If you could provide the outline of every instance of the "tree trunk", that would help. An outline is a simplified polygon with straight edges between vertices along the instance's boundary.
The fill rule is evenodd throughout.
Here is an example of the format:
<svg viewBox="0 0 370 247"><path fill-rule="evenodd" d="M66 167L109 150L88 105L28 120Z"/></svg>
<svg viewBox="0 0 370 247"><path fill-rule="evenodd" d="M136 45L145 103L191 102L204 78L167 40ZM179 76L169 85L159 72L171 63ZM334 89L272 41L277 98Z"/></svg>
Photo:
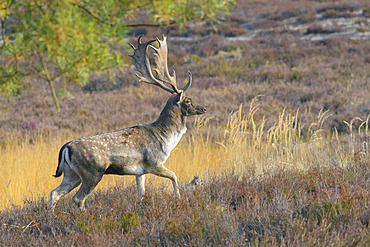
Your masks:
<svg viewBox="0 0 370 247"><path fill-rule="evenodd" d="M50 88L51 93L52 93L54 104L57 110L57 112L60 112L60 108L57 96L55 92L55 91L52 80L47 79L49 80L48 81Z"/></svg>
<svg viewBox="0 0 370 247"><path fill-rule="evenodd" d="M40 53L41 60L43 68L43 69L45 73L46 78L49 84L51 93L53 98L54 104L57 110L57 112L60 112L60 107L56 93L54 88L53 81L50 76L47 66L45 62L42 54Z"/></svg>

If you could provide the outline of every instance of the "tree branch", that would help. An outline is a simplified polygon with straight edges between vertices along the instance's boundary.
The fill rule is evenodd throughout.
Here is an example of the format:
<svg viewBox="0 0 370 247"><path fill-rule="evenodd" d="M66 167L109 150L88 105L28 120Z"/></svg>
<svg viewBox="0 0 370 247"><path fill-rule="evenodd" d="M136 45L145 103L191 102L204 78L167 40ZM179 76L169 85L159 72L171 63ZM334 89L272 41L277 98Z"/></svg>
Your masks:
<svg viewBox="0 0 370 247"><path fill-rule="evenodd" d="M52 78L50 76L49 71L43 56L42 52L41 52L38 47L38 54L39 54L43 69L47 80L50 88L51 93L53 98L54 104L58 112L60 112L60 108L56 93L54 87Z"/></svg>
<svg viewBox="0 0 370 247"><path fill-rule="evenodd" d="M174 24L178 24L174 21L169 22L171 23L136 23L128 24L124 24L121 26L130 27L158 27L169 26Z"/></svg>
<svg viewBox="0 0 370 247"><path fill-rule="evenodd" d="M95 19L104 24L107 24L113 26L113 23L108 22L100 18L90 11L89 9L82 5L77 1L75 2L71 2L71 4L76 6L81 9L85 12L91 16Z"/></svg>
<svg viewBox="0 0 370 247"><path fill-rule="evenodd" d="M177 23L174 21L172 21L168 23L137 23L127 24L123 24L120 26L129 27L160 27L172 25ZM84 6L77 1L75 2L71 2L71 4L76 6L81 9L88 14L101 23L111 25L109 26L113 26L116 25L108 21L102 19L96 15L94 13Z"/></svg>

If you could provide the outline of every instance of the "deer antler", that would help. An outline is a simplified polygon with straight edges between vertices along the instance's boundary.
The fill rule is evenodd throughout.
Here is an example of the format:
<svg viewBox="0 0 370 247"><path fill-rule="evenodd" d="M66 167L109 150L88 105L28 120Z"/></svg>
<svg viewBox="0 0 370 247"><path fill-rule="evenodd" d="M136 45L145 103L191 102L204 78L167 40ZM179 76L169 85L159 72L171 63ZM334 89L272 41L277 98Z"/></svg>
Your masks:
<svg viewBox="0 0 370 247"><path fill-rule="evenodd" d="M188 71L188 75L189 79L188 83L179 91L176 84L176 74L173 70L173 76L170 75L168 71L167 58L167 54L168 50L167 48L166 37L163 36L163 40L155 39L157 40L151 40L145 43L141 43L142 34L138 39L138 48L135 48L131 43L130 45L134 50L134 54L130 55L134 60L134 64L136 68L136 75L139 79L139 82L145 82L149 84L154 84L171 93L175 93L179 94L180 92L185 91L189 88L191 84L192 78L190 71ZM152 73L148 55L148 46L154 50L154 58L156 66L157 67L153 70L157 73L155 78ZM155 41L159 42L159 48L156 48L151 45L149 45ZM170 85L172 89L164 85L166 84Z"/></svg>

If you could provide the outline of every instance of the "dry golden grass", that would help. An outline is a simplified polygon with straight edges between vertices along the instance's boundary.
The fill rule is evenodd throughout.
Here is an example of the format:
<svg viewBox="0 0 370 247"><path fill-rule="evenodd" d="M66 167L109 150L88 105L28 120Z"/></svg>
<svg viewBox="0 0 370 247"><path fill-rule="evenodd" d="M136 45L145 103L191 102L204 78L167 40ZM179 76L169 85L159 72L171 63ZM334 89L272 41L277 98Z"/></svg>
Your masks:
<svg viewBox="0 0 370 247"><path fill-rule="evenodd" d="M8 140L4 148L0 149L0 171L2 178L0 185L0 210L13 205L22 205L26 199L35 199L40 196L48 196L51 190L58 186L62 182L62 177L58 178L53 178L57 165L59 148L65 143L77 137L78 136L65 136L45 134L41 131L37 139L34 139L31 145L28 137L21 143L11 139ZM193 137L190 142L183 141L173 152L170 158L167 162L167 166L177 174L180 180L180 183L190 181L194 175L203 174L218 163L217 161L221 159L222 155L220 146L214 145L210 145L208 141ZM134 182L134 176L118 176L110 175L104 177L98 185L97 189L110 187L118 183L130 183ZM160 178L149 174L147 183L156 185L162 183L169 183L166 179Z"/></svg>
<svg viewBox="0 0 370 247"><path fill-rule="evenodd" d="M42 133L40 133L39 137L30 144L28 138L20 144L9 139L5 148L1 150L0 159L1 166L0 170L3 179L1 180L0 189L0 209L12 205L21 205L26 197L29 198L34 198L40 195L47 193L50 188L56 187L61 180L59 179L52 179L52 175L56 167L58 150L66 139L65 137L58 136L50 137L52 136L43 137Z"/></svg>
<svg viewBox="0 0 370 247"><path fill-rule="evenodd" d="M327 112L320 112L316 123L312 123L306 135L302 135L298 119L299 112L293 115L282 111L274 126L266 130L264 125L265 118L258 122L254 119L254 115L258 108L252 100L247 116L242 115L242 105L237 112L230 115L227 123L219 126L207 126L208 118L198 118L190 134L175 148L166 164L167 167L176 173L181 184L189 181L196 175L207 180L207 174L213 174L222 171L229 171L234 175L240 174L240 177L251 169L259 175L279 168L289 169L290 168L307 169L314 164L325 165L331 165L331 155L335 156L340 162L337 166L345 167L350 158L357 153L368 159L368 139L369 119L365 120L354 119L347 124L351 132L350 140L345 144L339 140L337 135L327 134L320 128L328 114ZM45 134L40 131L38 138L31 143L27 138L22 143L9 139L5 147L0 150L0 171L2 178L0 185L0 210L13 205L22 205L25 199L34 199L40 196L49 195L50 191L60 184L62 177L57 179L52 177L57 166L57 159L59 150L62 145L77 136L62 136ZM106 188L122 182L133 183L133 176L104 176L97 188ZM156 185L170 182L165 179L149 175L147 185ZM363 121L359 129L355 131L352 126L354 121ZM360 141L362 145L357 145Z"/></svg>

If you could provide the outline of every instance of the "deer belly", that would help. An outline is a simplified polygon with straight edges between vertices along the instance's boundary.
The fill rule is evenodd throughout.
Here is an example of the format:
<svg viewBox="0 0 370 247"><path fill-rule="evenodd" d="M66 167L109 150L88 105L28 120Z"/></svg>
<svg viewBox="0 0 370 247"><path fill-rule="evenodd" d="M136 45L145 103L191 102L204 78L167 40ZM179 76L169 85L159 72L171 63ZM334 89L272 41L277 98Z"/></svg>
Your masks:
<svg viewBox="0 0 370 247"><path fill-rule="evenodd" d="M109 167L106 169L105 174L131 175L141 175L145 173L145 168L143 164L142 163L142 158L143 157L136 153L132 153L128 155L125 154L127 153L118 153L109 155L109 159L110 163Z"/></svg>
<svg viewBox="0 0 370 247"><path fill-rule="evenodd" d="M145 169L144 165L140 164L127 166L125 164L124 166L120 165L113 164L109 166L104 173L104 174L108 174L127 175L141 175L145 174Z"/></svg>

